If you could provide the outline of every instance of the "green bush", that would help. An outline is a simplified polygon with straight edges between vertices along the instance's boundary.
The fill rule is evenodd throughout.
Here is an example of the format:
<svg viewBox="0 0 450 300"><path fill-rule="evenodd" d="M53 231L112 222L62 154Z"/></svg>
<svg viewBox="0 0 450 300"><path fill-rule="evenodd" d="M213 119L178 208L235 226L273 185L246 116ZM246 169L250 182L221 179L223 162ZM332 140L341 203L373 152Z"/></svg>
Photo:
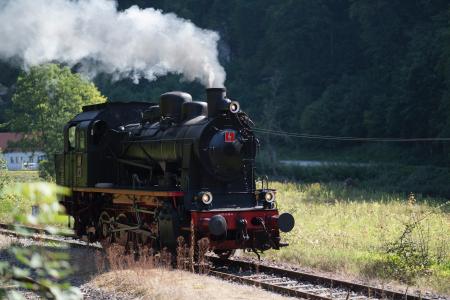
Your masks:
<svg viewBox="0 0 450 300"><path fill-rule="evenodd" d="M7 163L3 156L1 149L0 147L0 171L6 170L7 168Z"/></svg>

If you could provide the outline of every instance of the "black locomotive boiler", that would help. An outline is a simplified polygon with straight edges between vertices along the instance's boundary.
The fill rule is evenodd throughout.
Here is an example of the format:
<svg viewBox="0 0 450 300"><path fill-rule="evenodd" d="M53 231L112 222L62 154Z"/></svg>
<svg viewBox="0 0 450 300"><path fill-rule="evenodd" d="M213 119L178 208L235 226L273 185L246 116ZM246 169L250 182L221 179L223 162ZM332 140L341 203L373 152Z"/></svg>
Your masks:
<svg viewBox="0 0 450 300"><path fill-rule="evenodd" d="M294 218L288 213L279 214L276 205L276 191L265 186L257 189L255 177L255 158L259 142L251 128L253 124L248 115L241 111L239 103L228 99L224 88L211 88L206 90L207 102L192 101L190 94L179 92L171 92L161 95L158 105L146 102L106 103L83 107L83 111L68 122L64 129L64 153L55 155L57 183L70 188L73 193L61 200L67 211L75 220L74 228L78 236L96 240L105 240L125 244L147 244L159 249L166 248L174 251L179 235L187 241L209 238L211 247L220 255L228 256L236 249L247 249L263 251L271 248L278 249L286 244L280 241L280 231L287 232L294 227Z"/></svg>

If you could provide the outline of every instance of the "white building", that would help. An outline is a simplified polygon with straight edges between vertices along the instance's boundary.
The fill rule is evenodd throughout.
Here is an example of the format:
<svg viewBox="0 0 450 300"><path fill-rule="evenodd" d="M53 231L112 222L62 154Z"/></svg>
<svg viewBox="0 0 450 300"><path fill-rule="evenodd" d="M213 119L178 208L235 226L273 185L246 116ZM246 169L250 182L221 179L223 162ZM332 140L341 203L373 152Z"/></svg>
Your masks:
<svg viewBox="0 0 450 300"><path fill-rule="evenodd" d="M15 142L19 141L22 137L22 135L18 133L8 133L0 133L0 150L3 151L3 156L6 161L8 170L14 171L17 170L37 170L40 161L46 158L45 154L41 151L30 151L26 152L19 150L21 149L8 148L8 142Z"/></svg>
<svg viewBox="0 0 450 300"><path fill-rule="evenodd" d="M28 152L23 152L16 151L12 152L6 152L2 154L7 163L7 167L9 171L24 170L37 170L40 161L45 159L45 155L42 151Z"/></svg>

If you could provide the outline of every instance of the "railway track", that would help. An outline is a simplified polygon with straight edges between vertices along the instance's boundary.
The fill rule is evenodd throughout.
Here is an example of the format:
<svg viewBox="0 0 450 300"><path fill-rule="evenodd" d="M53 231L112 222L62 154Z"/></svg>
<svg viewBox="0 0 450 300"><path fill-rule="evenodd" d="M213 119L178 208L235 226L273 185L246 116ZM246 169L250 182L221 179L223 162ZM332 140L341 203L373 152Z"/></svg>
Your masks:
<svg viewBox="0 0 450 300"><path fill-rule="evenodd" d="M231 260L222 259L214 257L209 257L214 267L210 270L210 274L224 279L241 283L257 286L270 291L294 297L315 300L328 300L332 299L349 300L380 299L405 300L416 300L445 299L443 298L431 298L421 295L414 295L397 292L364 285L347 281L338 280L321 276L264 265L236 259Z"/></svg>
<svg viewBox="0 0 450 300"><path fill-rule="evenodd" d="M50 235L45 228L21 225L13 225L4 223L0 223L0 234L18 237L27 238L48 242L64 243L72 247L87 247L99 249L103 249L100 245L96 244L88 243L75 238L75 235L71 234L65 235L64 236L60 235Z"/></svg>
<svg viewBox="0 0 450 300"><path fill-rule="evenodd" d="M383 299L398 300L444 300L444 297L429 297L426 295L418 295L408 294L347 281L296 271L281 268L237 259L222 259L212 256L206 257L211 264L209 274L223 279L249 285L257 286L270 291L281 294L304 299L317 300L328 300L332 299L347 300ZM23 226L18 227L26 230L26 232L15 230L18 228L8 224L0 223L0 234L12 235L18 237L24 237L44 241L64 243L74 247L92 247L98 249L103 249L100 245L87 243L74 238L74 236L53 236L46 234L45 229L35 227Z"/></svg>

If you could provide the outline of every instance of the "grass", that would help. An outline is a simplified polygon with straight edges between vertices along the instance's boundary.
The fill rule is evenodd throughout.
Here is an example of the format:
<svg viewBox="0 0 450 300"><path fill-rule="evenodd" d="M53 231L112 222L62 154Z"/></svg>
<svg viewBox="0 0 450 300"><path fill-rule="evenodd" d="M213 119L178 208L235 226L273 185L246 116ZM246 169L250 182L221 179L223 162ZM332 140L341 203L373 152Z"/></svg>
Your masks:
<svg viewBox="0 0 450 300"><path fill-rule="evenodd" d="M31 182L40 181L38 171L7 171L8 175L14 183L15 182Z"/></svg>
<svg viewBox="0 0 450 300"><path fill-rule="evenodd" d="M346 187L342 184L303 184L274 182L270 185L278 190L277 197L280 211L287 211L293 214L296 220L296 225L293 231L283 236L291 245L279 251L269 251L265 256L330 272L341 272L362 277L389 280L397 279L422 288L434 290L441 293L450 294L450 222L449 205L442 206L443 199L421 197L409 199L401 194L371 191L352 187ZM413 223L419 221L407 238L406 242L402 240L402 247L395 247L408 225ZM403 266L399 261L420 253L420 263L408 260ZM413 277L407 281L394 271L397 267L402 273L410 273ZM398 252L405 248L407 253Z"/></svg>

